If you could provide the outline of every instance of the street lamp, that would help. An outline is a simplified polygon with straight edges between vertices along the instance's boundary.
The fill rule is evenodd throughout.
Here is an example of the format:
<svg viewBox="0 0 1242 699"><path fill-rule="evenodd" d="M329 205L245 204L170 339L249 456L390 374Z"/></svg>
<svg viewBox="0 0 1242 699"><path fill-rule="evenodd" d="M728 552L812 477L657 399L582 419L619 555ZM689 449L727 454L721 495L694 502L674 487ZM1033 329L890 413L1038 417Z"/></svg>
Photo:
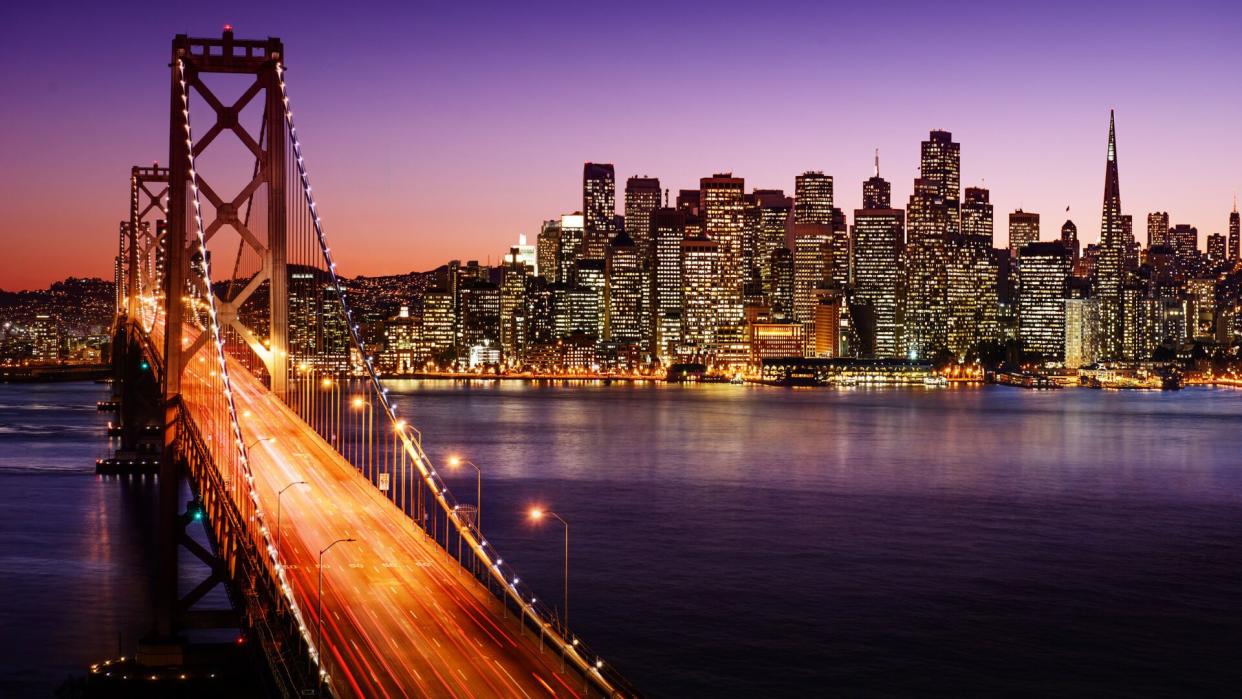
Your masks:
<svg viewBox="0 0 1242 699"><path fill-rule="evenodd" d="M362 463L360 469L369 478L373 477L370 461L374 461L374 448L369 446L367 442L367 434L373 434L374 412L372 404L360 396L352 398L351 406L356 410L366 408L364 419L359 420L360 431L363 432L360 448L360 459Z"/></svg>
<svg viewBox="0 0 1242 699"><path fill-rule="evenodd" d="M563 593L564 629L567 638L568 636L568 588L569 568L568 564L569 556L569 524L560 516L552 511L536 507L531 510L529 514L531 521L540 522L545 517L552 517L564 524L564 582Z"/></svg>
<svg viewBox="0 0 1242 699"><path fill-rule="evenodd" d="M261 437L253 441L246 445L246 450L248 451L261 442L275 441L276 438L272 436L266 437Z"/></svg>
<svg viewBox="0 0 1242 699"><path fill-rule="evenodd" d="M276 543L279 544L281 536L281 497L284 492L296 485L310 485L304 481L293 481L277 492L277 511L276 534Z"/></svg>
<svg viewBox="0 0 1242 699"><path fill-rule="evenodd" d="M354 538L340 538L335 540L326 547L320 550L318 560L317 619L316 650L318 654L317 694L322 697L323 660L324 650L322 646L322 583L323 578L322 569L323 555L336 545L345 542L356 542Z"/></svg>
<svg viewBox="0 0 1242 699"><path fill-rule="evenodd" d="M475 527L481 540L481 468L468 459L462 459L456 455L451 455L448 460L449 466L454 469L459 468L462 464L466 464L472 467L476 472L476 504Z"/></svg>

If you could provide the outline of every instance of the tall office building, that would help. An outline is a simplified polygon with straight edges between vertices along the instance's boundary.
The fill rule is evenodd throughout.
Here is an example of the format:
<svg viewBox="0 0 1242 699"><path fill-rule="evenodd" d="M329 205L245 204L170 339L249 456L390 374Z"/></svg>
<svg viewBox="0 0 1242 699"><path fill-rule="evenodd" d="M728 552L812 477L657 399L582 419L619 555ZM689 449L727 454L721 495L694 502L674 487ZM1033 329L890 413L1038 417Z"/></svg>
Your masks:
<svg viewBox="0 0 1242 699"><path fill-rule="evenodd" d="M1038 213L1028 212L1019 209L1009 214L1009 248L1011 257L1017 260L1021 248L1032 243L1039 242L1040 234L1040 217Z"/></svg>
<svg viewBox="0 0 1242 699"><path fill-rule="evenodd" d="M742 286L743 282L743 241L744 181L728 172L700 179L700 212L703 222L703 233L717 245L718 263L718 298L717 321L720 326L740 326L743 318Z"/></svg>
<svg viewBox="0 0 1242 699"><path fill-rule="evenodd" d="M1198 264L1199 253L1198 246L1198 233L1197 228L1186 224L1178 224L1169 229L1169 245L1174 250L1176 279L1181 283L1192 276Z"/></svg>
<svg viewBox="0 0 1242 699"><path fill-rule="evenodd" d="M830 282L832 229L830 224L795 223L793 227L794 231L794 316L797 321L808 324L814 322L815 293L817 289L827 288ZM808 336L814 335L808 330Z"/></svg>
<svg viewBox="0 0 1242 699"><path fill-rule="evenodd" d="M809 224L832 225L833 195L833 178L819 171L809 171L795 177L794 224Z"/></svg>
<svg viewBox="0 0 1242 699"><path fill-rule="evenodd" d="M1123 356L1122 338L1124 326L1124 312L1122 282L1126 269L1127 243L1125 223L1121 208L1114 115L1110 109L1110 118L1101 224L1101 235L1098 258L1095 267L1095 296L1099 301L1100 331L1098 335L1099 355L1101 359L1117 359Z"/></svg>
<svg viewBox="0 0 1242 699"><path fill-rule="evenodd" d="M556 281L558 277L558 264L560 241L560 219L544 221L537 239L536 251L538 275L550 282Z"/></svg>
<svg viewBox="0 0 1242 699"><path fill-rule="evenodd" d="M598 339L603 337L603 333L606 286L605 259L580 259L575 266L575 273L576 285L591 291L591 298L589 302L590 308L587 312L596 320L594 327L588 327L587 322L578 323L578 319L587 317L582 313L575 313L576 330L593 336Z"/></svg>
<svg viewBox="0 0 1242 699"><path fill-rule="evenodd" d="M947 225L946 234L958 233L960 193L960 145L952 140L952 133L941 130L933 130L921 145L920 173L919 177L931 185L935 198L940 199L947 210Z"/></svg>
<svg viewBox="0 0 1242 699"><path fill-rule="evenodd" d="M1206 242L1208 260L1214 264L1218 264L1226 260L1226 249L1227 245L1225 236L1219 233L1213 233L1208 236Z"/></svg>
<svg viewBox="0 0 1242 699"><path fill-rule="evenodd" d="M1098 341L1096 332L1099 327L1098 304L1097 299L1080 297L1065 299L1065 345L1064 364L1066 368L1075 369L1096 363L1098 355Z"/></svg>
<svg viewBox="0 0 1242 699"><path fill-rule="evenodd" d="M1027 352L1039 352L1046 361L1062 361L1065 353L1065 303L1071 266L1069 255L1062 244L1057 242L1032 243L1022 247L1018 259L1018 304L1019 338Z"/></svg>
<svg viewBox="0 0 1242 699"><path fill-rule="evenodd" d="M714 349L718 320L720 265L720 244L704 235L682 240L682 346L688 354L700 354L709 352Z"/></svg>
<svg viewBox="0 0 1242 699"><path fill-rule="evenodd" d="M1077 227L1072 221L1067 219L1061 228L1060 241L1070 255L1072 263L1076 265L1080 255L1080 245L1077 234Z"/></svg>
<svg viewBox="0 0 1242 699"><path fill-rule="evenodd" d="M787 245L786 231L793 204L791 199L785 196L782 190L757 190L751 195L757 206L755 225L755 254L760 280L765 290L771 288L771 264L773 253Z"/></svg>
<svg viewBox="0 0 1242 699"><path fill-rule="evenodd" d="M925 358L948 346L948 312L947 245L952 227L950 221L957 209L951 210L939 193L941 186L933 181L920 178L915 180L914 187L906 212L907 242L905 253L905 310L904 323L906 354L914 358Z"/></svg>
<svg viewBox="0 0 1242 699"><path fill-rule="evenodd" d="M789 248L783 246L772 252L770 264L771 274L767 291L769 298L770 312L773 319L782 322L790 322L794 320L795 274L794 258L793 253Z"/></svg>
<svg viewBox="0 0 1242 699"><path fill-rule="evenodd" d="M604 260L607 245L616 232L615 177L614 166L610 164L586 162L584 166L583 183L583 195L584 237L582 258Z"/></svg>
<svg viewBox="0 0 1242 699"><path fill-rule="evenodd" d="M1229 261L1237 262L1239 258L1240 239L1242 239L1242 220L1237 209L1236 197L1235 196L1233 208L1229 218L1228 249L1227 253Z"/></svg>
<svg viewBox="0 0 1242 699"><path fill-rule="evenodd" d="M554 281L564 284L571 284L576 282L575 275L576 263L587 256L583 255L584 243L584 215L579 212L572 214L562 215L559 226L559 241L556 268L557 272Z"/></svg>
<svg viewBox="0 0 1242 699"><path fill-rule="evenodd" d="M966 188L964 201L961 205L961 232L970 242L982 247L991 248L993 244L994 232L994 224L993 207L990 201L990 194L989 190L979 187Z"/></svg>
<svg viewBox="0 0 1242 699"><path fill-rule="evenodd" d="M851 243L848 224L845 213L842 209L834 207L832 219L832 236L830 246L830 280L834 287L843 292L847 289L852 280L851 255Z"/></svg>
<svg viewBox="0 0 1242 699"><path fill-rule="evenodd" d="M903 285L904 211L890 208L889 183L880 177L877 157L875 174L864 183L864 208L854 211L852 237L853 301L870 307L874 320L874 343L863 343L868 347L873 346L876 357L895 358L903 355Z"/></svg>
<svg viewBox="0 0 1242 699"><path fill-rule="evenodd" d="M503 266L499 300L500 346L508 360L512 361L521 350L524 345L526 322L526 293L528 280L533 274L533 268L523 261L516 246L506 258Z"/></svg>
<svg viewBox="0 0 1242 699"><path fill-rule="evenodd" d="M605 276L605 311L604 338L617 343L639 343L645 335L642 324L643 275L643 264L637 247L626 231L622 231L610 242L607 252Z"/></svg>
<svg viewBox="0 0 1242 699"><path fill-rule="evenodd" d="M873 176L863 183L863 210L878 210L891 208L891 184L880 176L879 167L879 157L877 148L875 155Z"/></svg>
<svg viewBox="0 0 1242 699"><path fill-rule="evenodd" d="M1147 215L1147 248L1165 245L1170 245L1169 240L1170 218L1168 212L1152 212Z"/></svg>
<svg viewBox="0 0 1242 699"><path fill-rule="evenodd" d="M662 192L658 178L636 176L628 178L625 190L625 230L636 246L640 257L644 260L649 260L652 253L651 221L653 212L662 206Z"/></svg>
<svg viewBox="0 0 1242 699"><path fill-rule="evenodd" d="M672 357L681 339L682 311L682 242L685 238L686 211L670 208L660 208L653 213L651 231L654 253L650 277L652 288L651 297L654 353L659 358Z"/></svg>
<svg viewBox="0 0 1242 699"><path fill-rule="evenodd" d="M533 276L538 275L538 259L537 246L527 244L527 235L521 232L518 237L518 243L510 248L509 252L504 256L503 263L506 264L515 261L521 262L527 266L529 273Z"/></svg>

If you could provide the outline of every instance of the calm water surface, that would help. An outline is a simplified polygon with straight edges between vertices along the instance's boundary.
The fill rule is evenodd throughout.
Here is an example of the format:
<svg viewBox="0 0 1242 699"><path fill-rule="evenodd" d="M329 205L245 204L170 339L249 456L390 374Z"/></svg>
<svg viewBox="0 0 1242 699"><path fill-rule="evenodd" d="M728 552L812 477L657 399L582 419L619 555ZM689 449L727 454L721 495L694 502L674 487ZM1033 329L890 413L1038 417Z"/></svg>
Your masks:
<svg viewBox="0 0 1242 699"><path fill-rule="evenodd" d="M1013 389L842 391L720 386L586 387L391 382L404 416L421 428L433 459L461 452L485 469L483 527L500 551L547 600L561 597L561 530L525 523L521 513L533 503L551 507L572 523L570 620L595 648L653 696L964 695L1236 695L1242 685L1242 467L1242 392L1194 389L1173 393L1084 391L1030 392ZM90 465L104 446L93 404L104 388L89 383L44 387L0 386L0 613L7 652L0 662L0 696L51 685L75 669L146 628L152 485L95 478ZM472 471L449 481L463 502L474 498Z"/></svg>

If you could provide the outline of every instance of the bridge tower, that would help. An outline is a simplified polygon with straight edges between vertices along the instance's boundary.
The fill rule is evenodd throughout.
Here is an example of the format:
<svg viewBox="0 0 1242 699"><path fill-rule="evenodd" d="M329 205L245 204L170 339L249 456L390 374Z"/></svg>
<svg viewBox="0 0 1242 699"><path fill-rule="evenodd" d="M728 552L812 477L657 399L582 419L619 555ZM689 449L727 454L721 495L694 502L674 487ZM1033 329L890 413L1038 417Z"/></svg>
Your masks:
<svg viewBox="0 0 1242 699"><path fill-rule="evenodd" d="M202 222L204 237L209 240L227 226L239 235L244 249L257 254L263 266L238 294L215 301L219 326L232 328L258 356L267 370L272 392L282 400L286 395L287 373L286 166L287 161L284 114L278 66L284 55L280 39L237 40L227 25L221 38L194 38L178 34L172 42L167 220L163 277L165 299L163 396L165 405L163 458L160 467L159 566L156 583L156 633L165 639L175 635L177 619L178 490L182 466L176 461L177 418L183 371L195 354L206 348L211 334L203 331L186 347L184 327L191 317L182 298L195 288L198 293L213 293L191 269L199 241L191 190L192 185L211 210ZM234 196L224 196L197 169L191 182L191 167L226 131L234 134L253 158L253 176ZM239 321L238 311L264 281L268 284L269 337L265 343ZM234 104L225 104L202 79L209 74L252 76L253 80ZM196 104L206 104L216 119L206 131L196 130L192 156L186 138L189 115L184 106L181 82ZM240 116L250 103L264 105L259 134L250 133ZM257 235L249 216L252 209L266 212L266 236Z"/></svg>

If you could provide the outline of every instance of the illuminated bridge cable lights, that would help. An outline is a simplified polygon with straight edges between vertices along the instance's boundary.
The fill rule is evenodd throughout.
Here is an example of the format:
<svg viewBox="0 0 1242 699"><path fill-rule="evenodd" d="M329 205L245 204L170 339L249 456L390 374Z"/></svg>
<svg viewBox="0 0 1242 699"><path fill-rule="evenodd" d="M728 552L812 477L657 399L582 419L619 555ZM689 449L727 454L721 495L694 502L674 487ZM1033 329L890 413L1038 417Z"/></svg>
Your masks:
<svg viewBox="0 0 1242 699"><path fill-rule="evenodd" d="M400 439L402 449L417 469L419 476L435 499L439 511L444 513L446 550L449 533L447 528L451 523L460 539L464 539L473 554L490 572L488 579L496 582L501 592L501 603L507 613L511 599L521 615L521 622L524 626L528 616L538 628L559 628L560 632L551 632L554 642L582 673L584 683L594 679L605 693L612 695L618 693L618 684L601 673L602 661L571 636L566 626L556 622L556 614L540 605L536 607L533 593L522 590L516 575L497 557L494 562L485 545L454 512L455 500L436 472L422 448L421 439L413 440L380 381L348 302L344 286L339 277L312 191L302 149L295 126L282 65L278 61L275 67L298 182L303 194L312 232L327 273L331 289L339 303L348 339L362 357L361 367L365 372L364 382L369 386ZM417 523L425 531L426 519ZM335 445L339 452L343 445L338 441Z"/></svg>
<svg viewBox="0 0 1242 699"><path fill-rule="evenodd" d="M217 315L215 296L212 292L209 259L203 222L189 108L189 91L185 76L185 63L180 58L177 62L177 77L182 104L193 206L198 250L201 257L201 272L207 300L206 305L213 348L218 364L229 421L242 471L246 479L249 499L253 506L248 508L261 540L259 544L267 552L287 602L298 624L300 632L314 662L319 665L319 652L306 628L303 613L297 602L279 559L279 554L266 525L254 484L254 477L249 464L247 448L242 436L227 368L227 360ZM174 300L179 290L171 290Z"/></svg>

